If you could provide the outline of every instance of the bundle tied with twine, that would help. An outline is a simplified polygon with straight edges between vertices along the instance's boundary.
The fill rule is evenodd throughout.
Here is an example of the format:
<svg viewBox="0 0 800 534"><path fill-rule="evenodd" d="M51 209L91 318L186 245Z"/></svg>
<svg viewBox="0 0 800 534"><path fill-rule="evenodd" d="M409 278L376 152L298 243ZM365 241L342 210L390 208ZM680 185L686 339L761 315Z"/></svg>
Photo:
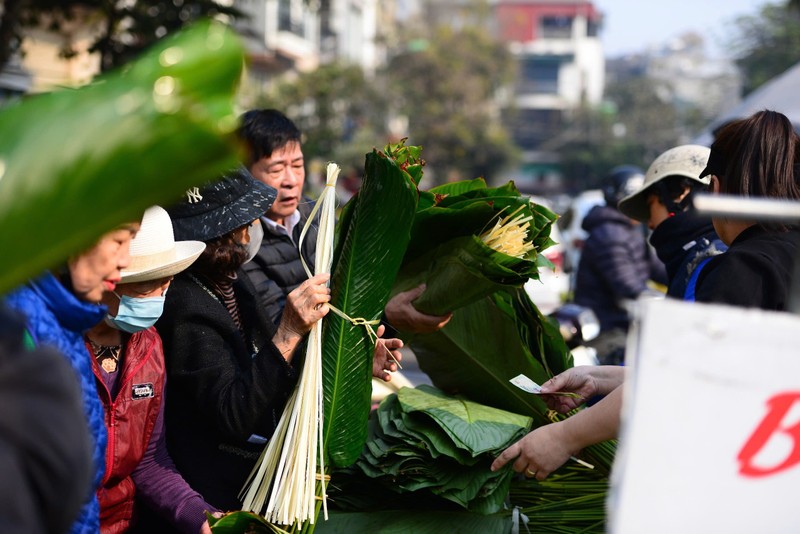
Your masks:
<svg viewBox="0 0 800 534"><path fill-rule="evenodd" d="M324 459L322 452L323 420L322 343L322 319L314 324L309 334L305 360L299 382L289 399L273 436L249 477L240 495L243 500L242 509L262 514L269 522L285 525L299 524L316 521L317 503L321 500L324 516L327 520L326 485ZM318 210L320 212L315 259L315 274L329 272L332 264L336 198L335 188L340 169L335 163L328 163L326 186L300 235L301 243ZM307 275L313 276L305 261L301 256Z"/></svg>

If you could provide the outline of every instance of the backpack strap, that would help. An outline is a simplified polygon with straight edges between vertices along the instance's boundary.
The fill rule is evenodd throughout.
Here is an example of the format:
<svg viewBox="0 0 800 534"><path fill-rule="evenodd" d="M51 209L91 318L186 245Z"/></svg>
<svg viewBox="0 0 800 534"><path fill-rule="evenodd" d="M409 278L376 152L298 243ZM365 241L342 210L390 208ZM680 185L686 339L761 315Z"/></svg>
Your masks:
<svg viewBox="0 0 800 534"><path fill-rule="evenodd" d="M684 295L683 300L689 302L695 302L696 298L696 285L700 273L703 268L714 256L709 256L699 263L690 275Z"/></svg>

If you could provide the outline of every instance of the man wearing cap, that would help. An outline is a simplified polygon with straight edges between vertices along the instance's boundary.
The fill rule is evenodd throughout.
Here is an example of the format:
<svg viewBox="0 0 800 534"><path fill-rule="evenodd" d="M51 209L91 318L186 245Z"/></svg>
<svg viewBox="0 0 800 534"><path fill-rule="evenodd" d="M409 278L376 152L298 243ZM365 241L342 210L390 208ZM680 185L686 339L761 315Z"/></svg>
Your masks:
<svg viewBox="0 0 800 534"><path fill-rule="evenodd" d="M299 236L313 207L313 202L302 195L305 177L304 158L301 145L301 133L295 124L281 112L273 109L254 109L243 114L239 134L246 143L250 152L250 158L246 165L254 178L278 190L277 198L261 221L263 240L256 256L243 268L257 289L268 314L275 324L279 323L287 295L307 278L300 259ZM385 306L385 321L398 331L421 333L437 331L449 321L451 315L431 316L418 312L410 303L424 291L424 285L395 296ZM312 272L316 242L316 225L312 224L304 239L302 255Z"/></svg>
<svg viewBox="0 0 800 534"><path fill-rule="evenodd" d="M154 205L145 212L139 233L131 243L130 264L121 274L121 280L114 291L105 293L102 301L108 308L107 318L86 333L85 339L92 361L98 394L105 408L105 421L109 437L106 455L106 474L98 491L101 532L123 532L130 528L135 519L134 497L147 504L183 533L211 532L205 520L205 511L215 511L179 474L167 452L163 430L166 374L161 338L153 326L162 313L166 293L173 276L190 266L205 249L205 244L197 241L174 241L171 219L163 208Z"/></svg>
<svg viewBox="0 0 800 534"><path fill-rule="evenodd" d="M618 206L619 211L630 218L647 224L652 231L649 241L666 267L669 283L667 294L678 299L694 300L694 290L697 278L705 264L713 257L727 250L727 246L717 236L710 218L701 217L690 211L692 197L696 192L707 190L711 176L700 177L710 153L710 148L698 145L682 145L670 149L658 156L648 168L641 188L622 199Z"/></svg>

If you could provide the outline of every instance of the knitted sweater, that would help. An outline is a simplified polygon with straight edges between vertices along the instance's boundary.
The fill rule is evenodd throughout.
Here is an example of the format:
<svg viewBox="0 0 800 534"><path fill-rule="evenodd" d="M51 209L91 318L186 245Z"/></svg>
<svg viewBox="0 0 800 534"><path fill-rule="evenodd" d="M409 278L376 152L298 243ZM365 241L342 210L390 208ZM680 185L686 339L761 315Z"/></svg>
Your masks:
<svg viewBox="0 0 800 534"><path fill-rule="evenodd" d="M156 326L163 340L169 387L165 413L167 444L170 455L187 482L205 498L206 502L222 510L240 509L241 504L237 497L263 448L264 439L271 436L296 380L296 374L272 342L274 327L265 315L250 281L240 269L233 287L243 328L239 330L219 297L205 280L186 272L176 276L171 286L163 314Z"/></svg>

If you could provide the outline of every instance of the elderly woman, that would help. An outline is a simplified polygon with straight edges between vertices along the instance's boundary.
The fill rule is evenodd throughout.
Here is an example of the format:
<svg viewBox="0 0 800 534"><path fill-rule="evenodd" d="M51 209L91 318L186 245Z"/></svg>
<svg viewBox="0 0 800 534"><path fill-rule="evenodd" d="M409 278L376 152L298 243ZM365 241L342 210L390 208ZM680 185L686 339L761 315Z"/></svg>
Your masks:
<svg viewBox="0 0 800 534"><path fill-rule="evenodd" d="M250 242L249 228L265 213L275 198L274 189L253 179L242 167L221 180L189 193L185 201L169 209L177 239L192 239L206 242L207 248L191 268L175 277L167 299L164 313L157 326L164 343L170 387L166 410L166 432L169 451L178 468L188 482L212 505L223 510L240 509L238 495L264 447L264 443L271 437L298 376L296 349L313 324L329 312L330 291L326 285L329 274L315 275L288 294L284 312L277 329L267 315L255 289L241 268L258 244ZM394 370L394 364L387 362L384 350L373 370L382 377L385 369ZM400 340L383 340L388 349L400 348Z"/></svg>
<svg viewBox="0 0 800 534"><path fill-rule="evenodd" d="M70 532L77 533L95 533L99 531L99 506L94 490L100 486L104 473L107 436L102 405L97 395L90 357L83 340L84 332L102 320L106 314L106 307L99 305L105 292L114 290L120 279L120 271L129 264L129 244L140 226L138 222L122 226L105 235L90 249L68 260L67 265L56 273L48 273L9 294L6 300L9 306L25 315L27 329L36 344L55 347L64 355L74 369L80 381L87 424L94 439L94 474L91 494L79 496L85 501ZM71 499L73 495L65 495L65 499Z"/></svg>
<svg viewBox="0 0 800 534"><path fill-rule="evenodd" d="M86 333L86 347L92 353L97 392L105 408L109 445L105 476L99 492L101 533L126 532L137 519L134 503L135 497L157 512L183 533L210 532L204 512L214 510L182 478L168 455L163 430L163 415L166 381L165 361L161 340L154 326L163 309L165 295L173 277L193 263L206 247L201 241L174 241L171 219L163 208L154 205L145 212L139 232L131 243L129 267L121 273L121 280L114 291L105 293L103 300L108 309L107 317Z"/></svg>

